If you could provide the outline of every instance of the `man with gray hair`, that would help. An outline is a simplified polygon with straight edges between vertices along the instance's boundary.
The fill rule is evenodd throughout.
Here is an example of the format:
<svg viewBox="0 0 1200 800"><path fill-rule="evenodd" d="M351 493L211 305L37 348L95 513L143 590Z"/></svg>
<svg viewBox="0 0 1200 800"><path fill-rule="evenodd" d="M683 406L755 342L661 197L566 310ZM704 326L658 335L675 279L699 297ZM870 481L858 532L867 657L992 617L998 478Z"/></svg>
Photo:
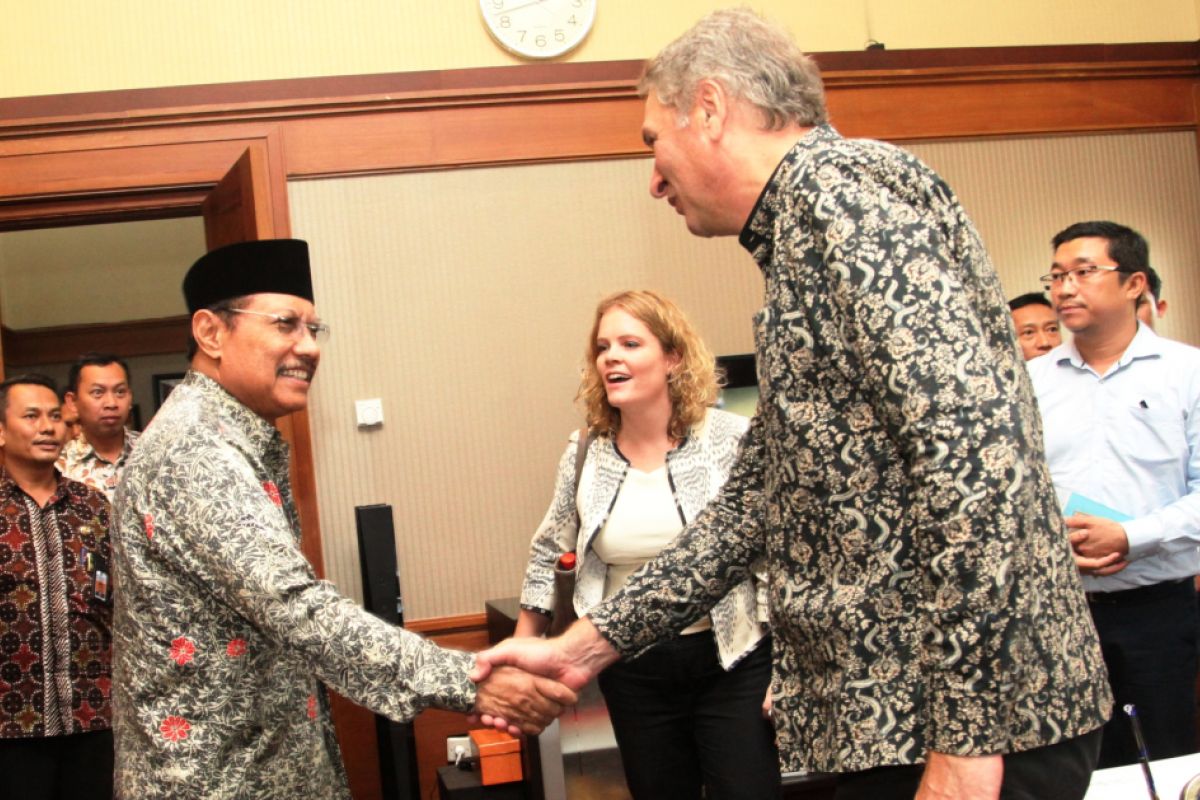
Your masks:
<svg viewBox="0 0 1200 800"><path fill-rule="evenodd" d="M774 716L784 768L839 773L838 797L991 798L1084 796L1095 762L1100 728L1112 705L1101 658L1043 456L1040 420L1001 288L978 235L950 188L916 158L888 144L844 139L828 125L819 73L787 33L744 9L712 13L650 62L641 83L646 102L642 136L655 155L649 191L670 204L697 236L737 236L765 274L765 302L755 319L760 403L729 480L711 505L617 594L554 640L510 640L480 657L487 664L515 664L576 685L619 657L632 656L699 617L765 555L774 643Z"/></svg>

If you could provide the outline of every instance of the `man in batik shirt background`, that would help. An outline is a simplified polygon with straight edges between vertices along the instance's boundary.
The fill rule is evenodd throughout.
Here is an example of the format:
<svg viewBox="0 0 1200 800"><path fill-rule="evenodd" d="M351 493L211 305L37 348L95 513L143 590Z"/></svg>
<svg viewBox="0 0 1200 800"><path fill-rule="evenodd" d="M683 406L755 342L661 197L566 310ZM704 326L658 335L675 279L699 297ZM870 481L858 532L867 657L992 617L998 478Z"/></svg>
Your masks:
<svg viewBox="0 0 1200 800"><path fill-rule="evenodd" d="M27 800L109 800L112 796L113 744L111 729L111 583L109 573L109 504L100 492L60 475L54 467L64 438L59 399L52 381L44 376L22 375L0 382L0 446L4 447L5 463L0 469L0 782L0 797Z"/></svg>
<svg viewBox="0 0 1200 800"><path fill-rule="evenodd" d="M68 441L58 461L58 467L66 476L100 490L111 501L121 472L140 433L127 428L134 403L127 364L117 356L107 353L90 352L80 356L70 369L64 400L76 413L80 430L79 435Z"/></svg>

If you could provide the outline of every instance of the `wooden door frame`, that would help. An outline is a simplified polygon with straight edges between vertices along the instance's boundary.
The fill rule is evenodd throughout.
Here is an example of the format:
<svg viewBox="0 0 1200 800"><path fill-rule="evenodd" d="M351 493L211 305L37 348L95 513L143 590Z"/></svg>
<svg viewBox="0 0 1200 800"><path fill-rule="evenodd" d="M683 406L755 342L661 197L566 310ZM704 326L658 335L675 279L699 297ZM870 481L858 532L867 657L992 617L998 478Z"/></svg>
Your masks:
<svg viewBox="0 0 1200 800"><path fill-rule="evenodd" d="M21 141L0 155L0 231L192 216L200 217L202 202L245 151L253 151L256 163L266 163L270 227L275 237L291 236L287 191L287 172L280 125L268 123L245 123L229 125L134 130L116 137L109 131L62 137L33 138ZM325 574L318 512L313 444L307 411L301 411L280 420L280 427L292 448L291 480L302 527L302 549L320 578ZM353 791L358 798L379 797L380 790L374 731L370 712L332 694L335 724Z"/></svg>
<svg viewBox="0 0 1200 800"><path fill-rule="evenodd" d="M244 124L229 126L133 131L122 137L88 135L27 140L19 152L7 154L0 171L0 231L199 215L203 200L241 155L251 149L266 166L271 226L276 237L290 236L286 169L279 127L271 124ZM302 527L302 548L319 575L325 574L317 506L313 450L307 412L298 412L284 428L293 447L292 480Z"/></svg>

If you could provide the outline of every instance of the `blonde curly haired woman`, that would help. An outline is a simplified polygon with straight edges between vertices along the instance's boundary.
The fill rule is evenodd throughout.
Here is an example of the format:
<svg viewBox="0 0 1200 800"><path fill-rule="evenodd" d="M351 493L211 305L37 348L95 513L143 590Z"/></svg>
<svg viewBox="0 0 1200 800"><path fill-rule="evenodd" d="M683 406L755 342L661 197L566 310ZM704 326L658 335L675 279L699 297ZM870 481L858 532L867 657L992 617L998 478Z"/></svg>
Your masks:
<svg viewBox="0 0 1200 800"><path fill-rule="evenodd" d="M673 540L713 497L727 477L748 420L713 408L719 389L714 358L678 306L652 291L625 291L603 299L596 309L578 401L586 411L589 441L576 487L577 432L559 462L554 499L532 542L516 636L539 636L546 630L554 603L554 566L560 554L573 551L577 558L574 608L580 616L614 592L633 573ZM702 795L711 800L779 797L781 780L773 730L762 714L772 672L764 595L753 578L736 587L704 618L633 659L612 665L599 678L620 750L628 786L635 800L698 800Z"/></svg>

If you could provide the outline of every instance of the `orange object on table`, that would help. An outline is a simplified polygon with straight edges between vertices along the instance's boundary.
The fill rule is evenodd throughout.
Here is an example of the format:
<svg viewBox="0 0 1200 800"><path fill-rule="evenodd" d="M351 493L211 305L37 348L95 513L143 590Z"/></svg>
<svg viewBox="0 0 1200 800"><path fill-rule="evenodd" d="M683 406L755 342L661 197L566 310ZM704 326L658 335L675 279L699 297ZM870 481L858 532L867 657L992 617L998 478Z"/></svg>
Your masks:
<svg viewBox="0 0 1200 800"><path fill-rule="evenodd" d="M478 756L482 785L491 785L519 781L523 778L521 759L521 741L508 733L490 729L469 730L469 737Z"/></svg>

